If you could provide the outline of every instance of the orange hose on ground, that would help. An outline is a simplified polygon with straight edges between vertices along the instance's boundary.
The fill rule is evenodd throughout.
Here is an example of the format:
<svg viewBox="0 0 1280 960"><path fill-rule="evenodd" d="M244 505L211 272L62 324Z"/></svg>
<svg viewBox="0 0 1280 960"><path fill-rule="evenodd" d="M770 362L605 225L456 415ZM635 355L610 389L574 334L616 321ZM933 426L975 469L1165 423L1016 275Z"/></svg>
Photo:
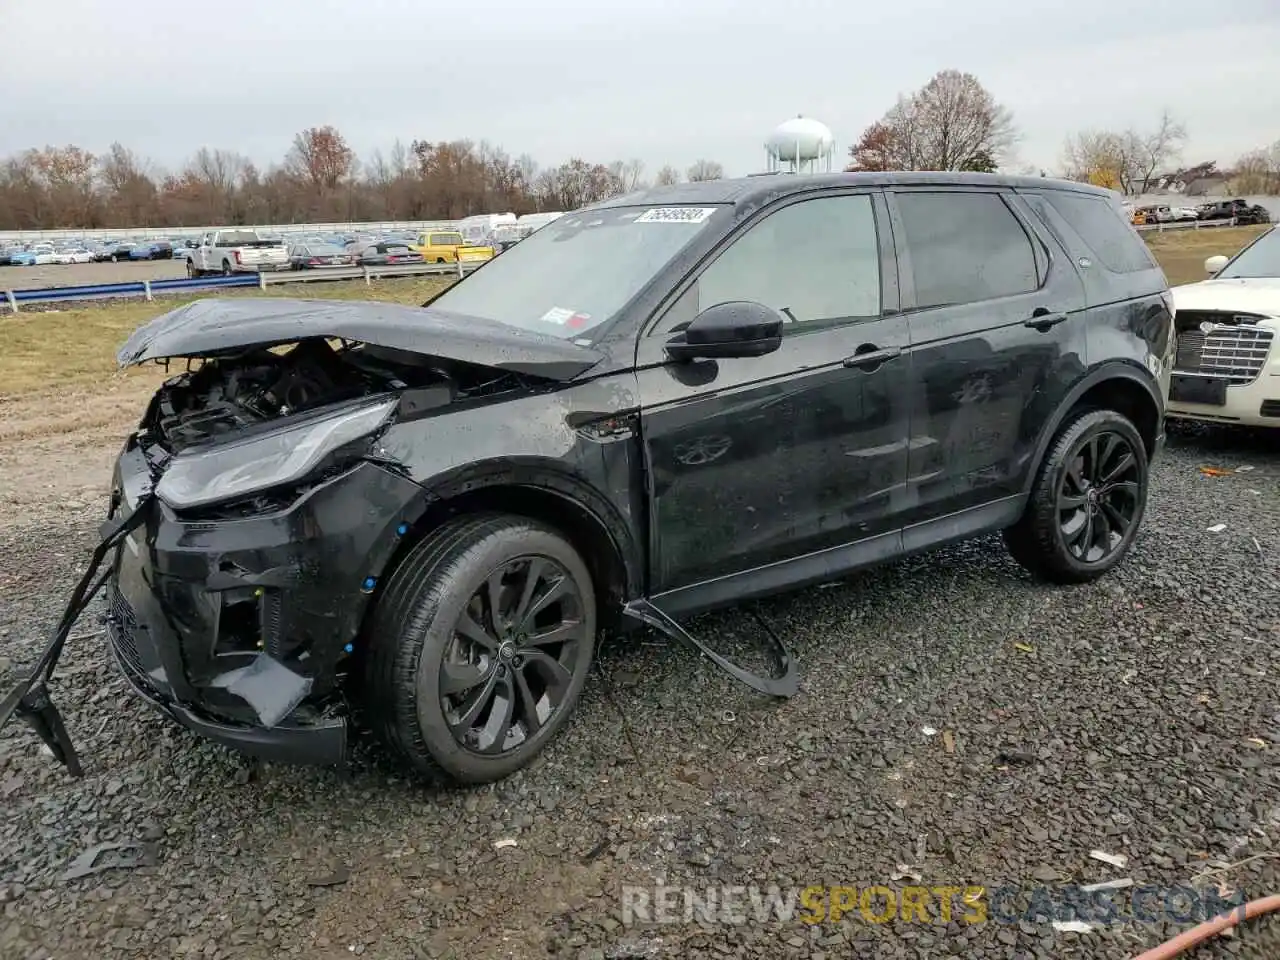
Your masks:
<svg viewBox="0 0 1280 960"><path fill-rule="evenodd" d="M1238 908L1186 931L1165 943L1137 956L1132 960L1171 960L1203 942L1238 924L1241 919L1241 912ZM1265 914L1280 910L1280 894L1248 902L1244 909L1244 919L1252 919Z"/></svg>

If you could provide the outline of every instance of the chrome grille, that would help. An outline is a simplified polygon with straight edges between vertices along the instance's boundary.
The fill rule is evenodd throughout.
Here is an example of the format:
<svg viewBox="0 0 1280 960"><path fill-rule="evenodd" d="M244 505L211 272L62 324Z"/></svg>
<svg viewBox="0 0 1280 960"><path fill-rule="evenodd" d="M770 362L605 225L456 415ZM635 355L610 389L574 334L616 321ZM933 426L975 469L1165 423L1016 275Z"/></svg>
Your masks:
<svg viewBox="0 0 1280 960"><path fill-rule="evenodd" d="M1177 350L1174 368L1175 374L1226 379L1233 385L1249 384L1259 376L1265 364L1274 336L1273 331L1252 326L1218 325L1206 334L1198 329L1182 330L1177 337Z"/></svg>

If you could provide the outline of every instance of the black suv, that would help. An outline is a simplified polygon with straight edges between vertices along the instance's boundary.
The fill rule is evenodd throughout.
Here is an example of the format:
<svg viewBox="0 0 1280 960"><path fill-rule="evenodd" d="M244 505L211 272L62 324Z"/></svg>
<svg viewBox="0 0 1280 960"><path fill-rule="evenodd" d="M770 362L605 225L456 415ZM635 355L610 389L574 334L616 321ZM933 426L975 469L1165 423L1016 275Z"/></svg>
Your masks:
<svg viewBox="0 0 1280 960"><path fill-rule="evenodd" d="M1110 570L1128 551L1144 513L1149 465L1163 438L1162 382L1171 366L1171 304L1164 276L1110 193L1078 184L971 174L768 176L687 184L623 196L559 218L418 308L372 303L240 299L193 302L138 329L119 352L122 365L185 357L189 368L162 385L118 460L106 539L109 638L121 667L139 693L200 734L265 757L335 763L345 755L350 706L412 765L476 783L501 777L526 764L564 724L581 693L599 635L614 625L648 623L689 640L677 617L821 580L948 542L1002 530L1011 553L1032 572L1055 582L1086 582Z"/></svg>

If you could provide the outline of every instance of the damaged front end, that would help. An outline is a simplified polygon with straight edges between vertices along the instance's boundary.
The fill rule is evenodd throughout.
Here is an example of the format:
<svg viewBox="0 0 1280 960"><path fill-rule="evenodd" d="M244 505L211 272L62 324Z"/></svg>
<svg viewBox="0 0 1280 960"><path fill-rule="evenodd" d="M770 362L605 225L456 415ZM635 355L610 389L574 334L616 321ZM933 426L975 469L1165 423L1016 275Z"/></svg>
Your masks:
<svg viewBox="0 0 1280 960"><path fill-rule="evenodd" d="M397 422L425 418L573 375L596 361L588 351L487 329L459 330L459 319L388 305L239 300L192 303L140 329L121 350L121 364L183 357L188 369L163 383L115 464L108 520L94 558L35 670L1 702L0 726L15 714L25 717L75 775L80 765L46 687L68 632L97 589L105 587L107 633L120 668L136 692L183 725L210 739L266 759L329 764L342 763L347 747L346 683L359 633L378 581L427 504L424 490L381 446L380 437Z"/></svg>

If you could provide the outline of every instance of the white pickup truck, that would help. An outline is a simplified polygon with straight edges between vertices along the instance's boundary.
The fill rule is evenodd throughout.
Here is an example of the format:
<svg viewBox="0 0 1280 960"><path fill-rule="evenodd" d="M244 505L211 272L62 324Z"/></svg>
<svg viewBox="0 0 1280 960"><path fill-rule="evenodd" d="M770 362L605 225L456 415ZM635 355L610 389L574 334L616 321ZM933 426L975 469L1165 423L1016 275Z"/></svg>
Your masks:
<svg viewBox="0 0 1280 960"><path fill-rule="evenodd" d="M195 278L211 273L226 275L243 272L261 272L287 270L291 266L287 246L282 238L265 237L251 229L228 229L206 233L196 248L185 251L188 276Z"/></svg>

